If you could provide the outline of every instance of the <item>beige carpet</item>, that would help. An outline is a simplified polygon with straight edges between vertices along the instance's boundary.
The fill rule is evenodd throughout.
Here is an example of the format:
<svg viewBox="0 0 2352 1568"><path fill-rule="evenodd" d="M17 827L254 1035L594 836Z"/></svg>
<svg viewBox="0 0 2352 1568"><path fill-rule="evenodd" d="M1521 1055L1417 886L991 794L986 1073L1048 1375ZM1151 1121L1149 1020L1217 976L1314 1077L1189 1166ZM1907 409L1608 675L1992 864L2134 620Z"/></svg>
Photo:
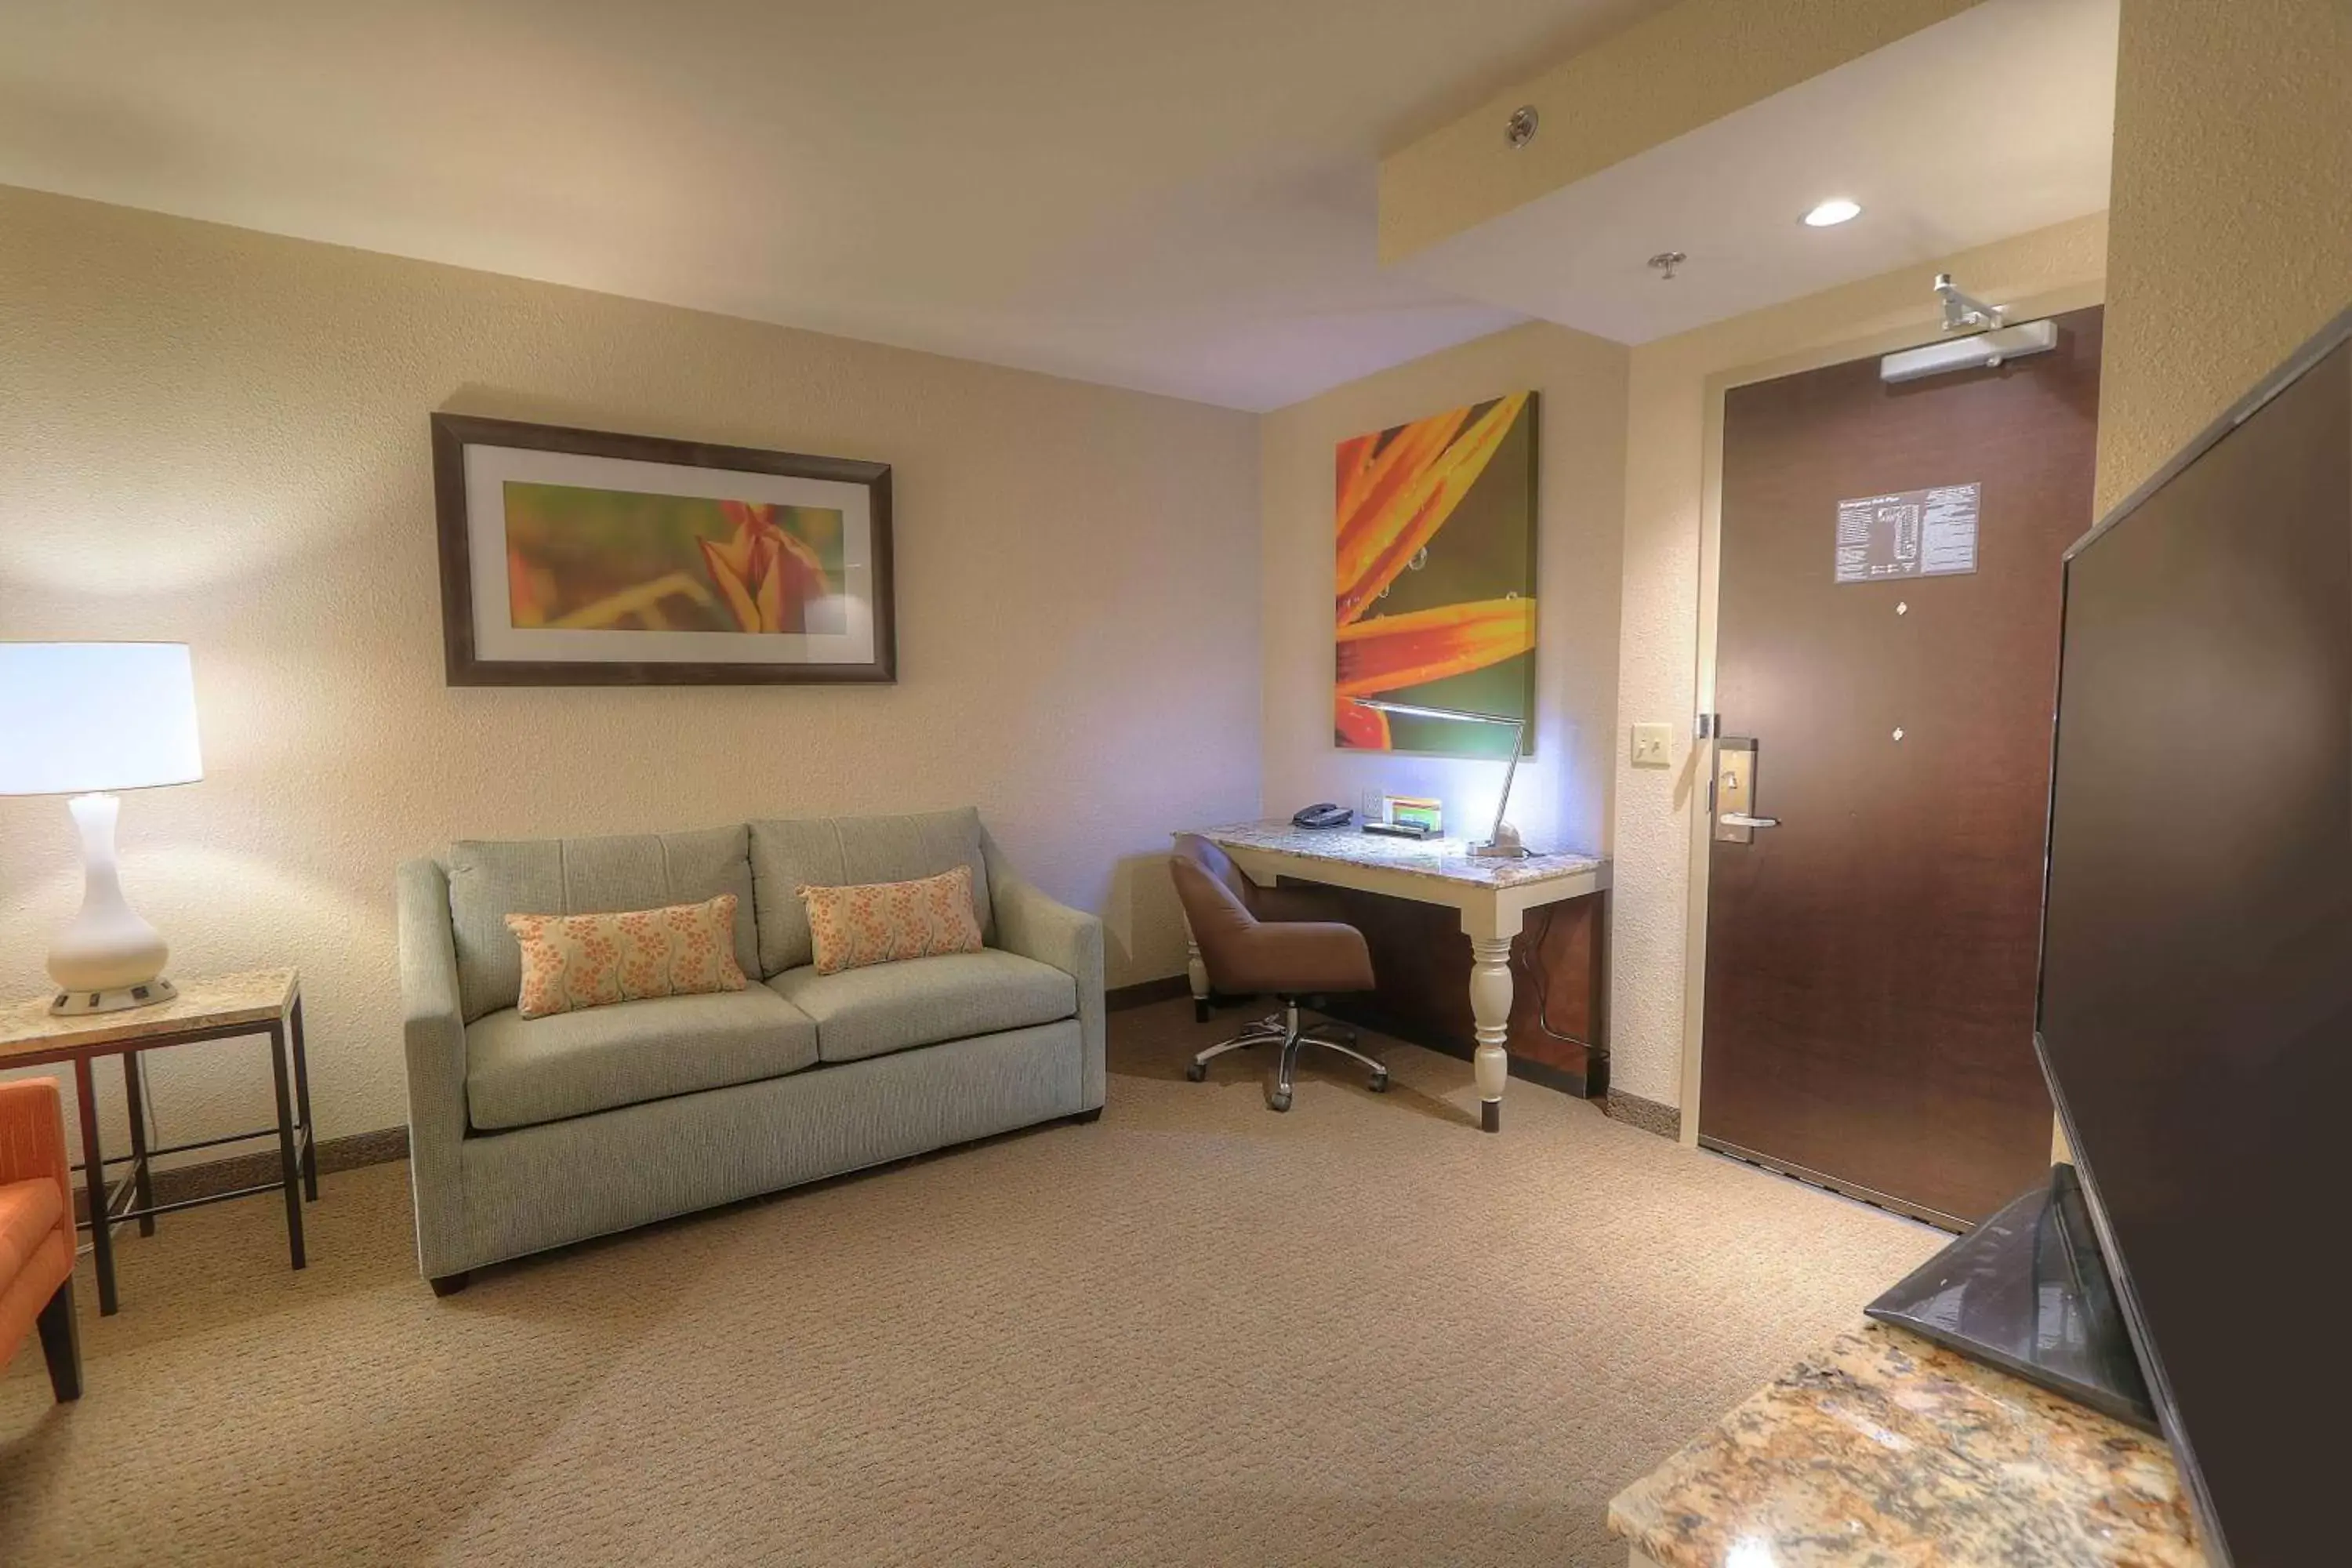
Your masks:
<svg viewBox="0 0 2352 1568"><path fill-rule="evenodd" d="M1218 1036L1179 1002L1114 1017L1109 1110L1095 1126L1056 1126L480 1273L468 1293L438 1302L414 1273L404 1166L330 1176L312 1215L312 1267L289 1273L275 1202L261 1198L167 1217L158 1237L121 1247L122 1314L100 1321L85 1264L81 1295L89 1393L76 1407L52 1407L36 1346L0 1377L0 1563L1622 1563L1602 1523L1605 1501L1940 1244L1927 1229L1633 1131L1554 1093L1515 1082L1499 1138L1475 1132L1466 1064L1389 1044L1398 1085L1383 1098L1330 1068L1304 1079L1290 1115L1264 1109L1257 1059L1226 1058L1206 1085L1182 1081L1182 1054Z"/></svg>

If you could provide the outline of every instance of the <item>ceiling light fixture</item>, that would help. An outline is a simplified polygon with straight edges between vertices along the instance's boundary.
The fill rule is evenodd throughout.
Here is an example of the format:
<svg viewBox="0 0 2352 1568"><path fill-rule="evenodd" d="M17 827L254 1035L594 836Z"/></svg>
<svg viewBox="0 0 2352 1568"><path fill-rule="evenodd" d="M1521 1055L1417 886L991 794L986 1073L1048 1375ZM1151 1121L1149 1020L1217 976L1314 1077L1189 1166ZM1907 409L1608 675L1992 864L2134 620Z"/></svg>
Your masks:
<svg viewBox="0 0 2352 1568"><path fill-rule="evenodd" d="M1832 198L1820 203L1804 215L1802 222L1809 226L1826 227L1843 224L1858 216L1863 210L1859 204L1845 198Z"/></svg>

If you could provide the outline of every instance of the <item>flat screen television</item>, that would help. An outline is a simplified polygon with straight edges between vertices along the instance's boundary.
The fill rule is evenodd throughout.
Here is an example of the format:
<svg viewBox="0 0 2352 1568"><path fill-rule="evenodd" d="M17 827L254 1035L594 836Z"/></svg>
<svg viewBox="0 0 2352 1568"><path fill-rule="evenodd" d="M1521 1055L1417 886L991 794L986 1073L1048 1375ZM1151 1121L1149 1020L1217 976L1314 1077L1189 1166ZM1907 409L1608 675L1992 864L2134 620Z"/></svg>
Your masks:
<svg viewBox="0 0 2352 1568"><path fill-rule="evenodd" d="M2247 1568L2352 1561L2342 1520L2352 1438L2352 312L2347 313L2068 552L2037 1042L2120 1306L2164 1431L2181 1465L2211 1562Z"/></svg>

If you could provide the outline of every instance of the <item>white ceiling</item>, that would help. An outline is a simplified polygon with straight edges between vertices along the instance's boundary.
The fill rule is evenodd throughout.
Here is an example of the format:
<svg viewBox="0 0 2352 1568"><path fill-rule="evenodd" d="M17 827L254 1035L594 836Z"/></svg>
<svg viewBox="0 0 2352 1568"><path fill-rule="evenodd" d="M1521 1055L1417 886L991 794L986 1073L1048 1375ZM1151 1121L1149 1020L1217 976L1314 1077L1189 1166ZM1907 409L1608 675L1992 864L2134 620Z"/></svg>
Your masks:
<svg viewBox="0 0 2352 1568"><path fill-rule="evenodd" d="M85 0L0 5L0 182L1262 410L1535 315L1634 342L2105 205L2117 0L1996 0L1383 269L1375 261L1377 157L1664 0ZM1865 216L1841 229L1804 229L1796 215L1832 193L1862 200ZM1670 285L1642 265L1669 247L1691 258Z"/></svg>
<svg viewBox="0 0 2352 1568"><path fill-rule="evenodd" d="M2103 209L2108 205L2118 0L1990 0L1980 5L1432 247L1403 266L1438 288L1628 342L1642 342L1836 285ZM1799 220L1817 202L1836 195L1861 202L1864 216L1840 227L1810 229ZM1672 249L1688 256L1671 283L1645 265L1651 256Z"/></svg>
<svg viewBox="0 0 2352 1568"><path fill-rule="evenodd" d="M1518 319L1375 263L1377 156L1469 106L1501 83L1656 5L1648 0L82 0L0 5L0 182L1258 409L1277 405Z"/></svg>

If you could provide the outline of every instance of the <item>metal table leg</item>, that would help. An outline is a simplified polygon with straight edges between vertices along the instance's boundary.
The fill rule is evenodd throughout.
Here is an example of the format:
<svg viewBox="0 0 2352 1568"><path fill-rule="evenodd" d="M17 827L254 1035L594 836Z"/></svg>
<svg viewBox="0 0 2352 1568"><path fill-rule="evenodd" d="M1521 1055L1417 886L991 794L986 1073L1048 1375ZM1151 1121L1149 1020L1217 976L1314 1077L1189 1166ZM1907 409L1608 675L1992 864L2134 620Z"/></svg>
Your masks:
<svg viewBox="0 0 2352 1568"><path fill-rule="evenodd" d="M153 1200L146 1132L142 1087L139 1067L139 1053L134 1049L122 1053L126 1096L133 1158L132 1173L135 1206L142 1210L152 1206ZM140 1236L152 1237L156 1228L152 1214L142 1214L138 1221Z"/></svg>
<svg viewBox="0 0 2352 1568"><path fill-rule="evenodd" d="M281 1178L287 1211L289 1246L292 1269L300 1270L307 1265L302 1227L302 1195L299 1165L296 1150L292 1100L289 1088L287 1029L283 1021L273 1021L268 1027L278 1123Z"/></svg>
<svg viewBox="0 0 2352 1568"><path fill-rule="evenodd" d="M301 1159L305 1199L315 1202L318 1196L317 1139L310 1104L301 999L298 994L291 1008L291 1041L296 1106L302 1132Z"/></svg>
<svg viewBox="0 0 2352 1568"><path fill-rule="evenodd" d="M100 1315L113 1315L118 1310L102 1150L100 1138L95 1089L89 1057L83 1054L73 1060L95 1270L98 1282Z"/></svg>

